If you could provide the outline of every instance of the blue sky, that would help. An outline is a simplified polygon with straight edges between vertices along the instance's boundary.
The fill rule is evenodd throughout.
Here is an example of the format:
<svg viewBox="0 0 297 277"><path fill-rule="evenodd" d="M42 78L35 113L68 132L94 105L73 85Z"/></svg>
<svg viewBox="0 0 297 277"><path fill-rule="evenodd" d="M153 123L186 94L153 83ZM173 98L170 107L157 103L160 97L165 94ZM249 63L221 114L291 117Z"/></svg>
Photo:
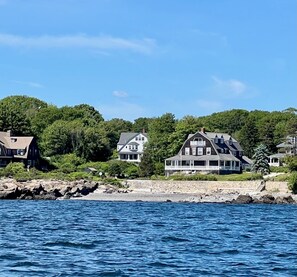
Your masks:
<svg viewBox="0 0 297 277"><path fill-rule="evenodd" d="M90 104L100 111L105 119L118 118L133 120L139 117L155 117L170 112L181 118L186 115L200 116L231 109L262 110L283 110L289 107L296 107L297 85L297 0L116 0L0 0L0 98L12 95L26 95L35 97L57 106L83 104Z"/></svg>

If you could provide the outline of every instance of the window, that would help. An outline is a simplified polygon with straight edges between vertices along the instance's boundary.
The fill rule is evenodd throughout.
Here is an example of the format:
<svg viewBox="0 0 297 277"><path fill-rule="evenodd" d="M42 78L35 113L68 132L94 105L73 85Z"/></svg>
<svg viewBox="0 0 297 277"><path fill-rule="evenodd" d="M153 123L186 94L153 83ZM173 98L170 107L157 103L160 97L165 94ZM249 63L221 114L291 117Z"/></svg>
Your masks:
<svg viewBox="0 0 297 277"><path fill-rule="evenodd" d="M205 161L194 161L194 166L205 166Z"/></svg>
<svg viewBox="0 0 297 277"><path fill-rule="evenodd" d="M25 153L24 149L17 149L17 155L23 156Z"/></svg>
<svg viewBox="0 0 297 277"><path fill-rule="evenodd" d="M195 157L196 153L196 147L193 147L192 150L192 155L194 155Z"/></svg>
<svg viewBox="0 0 297 277"><path fill-rule="evenodd" d="M206 150L206 155L211 155L211 147L207 147Z"/></svg>
<svg viewBox="0 0 297 277"><path fill-rule="evenodd" d="M182 166L189 166L190 165L190 161L184 160L186 161L182 161Z"/></svg>
<svg viewBox="0 0 297 277"><path fill-rule="evenodd" d="M203 155L203 148L199 147L198 150L198 155Z"/></svg>
<svg viewBox="0 0 297 277"><path fill-rule="evenodd" d="M185 155L190 155L190 148L189 147L185 147Z"/></svg>
<svg viewBox="0 0 297 277"><path fill-rule="evenodd" d="M213 160L209 161L209 165L212 166L218 166L218 161L215 160L211 161Z"/></svg>

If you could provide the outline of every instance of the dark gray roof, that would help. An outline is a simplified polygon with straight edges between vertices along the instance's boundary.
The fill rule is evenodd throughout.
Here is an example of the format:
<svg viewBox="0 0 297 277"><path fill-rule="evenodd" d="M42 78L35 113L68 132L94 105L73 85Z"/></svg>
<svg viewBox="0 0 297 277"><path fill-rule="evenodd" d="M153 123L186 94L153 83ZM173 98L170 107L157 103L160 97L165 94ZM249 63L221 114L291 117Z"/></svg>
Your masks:
<svg viewBox="0 0 297 277"><path fill-rule="evenodd" d="M127 132L123 132L122 134L121 132L120 138L118 143L119 145L123 145L127 143L132 139L138 135L141 134L145 136L146 137L147 137L147 133L139 133Z"/></svg>

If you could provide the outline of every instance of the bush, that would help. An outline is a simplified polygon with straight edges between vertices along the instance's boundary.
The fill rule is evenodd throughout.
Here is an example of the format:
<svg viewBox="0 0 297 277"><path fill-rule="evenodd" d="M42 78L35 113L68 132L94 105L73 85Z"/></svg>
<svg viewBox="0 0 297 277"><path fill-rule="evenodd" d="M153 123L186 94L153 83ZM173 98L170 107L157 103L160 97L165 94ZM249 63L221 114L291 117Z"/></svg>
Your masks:
<svg viewBox="0 0 297 277"><path fill-rule="evenodd" d="M173 175L168 178L172 180L185 181L217 181L217 177L214 175L213 175L196 174L192 175Z"/></svg>
<svg viewBox="0 0 297 277"><path fill-rule="evenodd" d="M286 163L288 167L291 172L296 171L297 171L297 156L289 156L285 158L285 163Z"/></svg>
<svg viewBox="0 0 297 277"><path fill-rule="evenodd" d="M278 173L287 173L289 172L289 168L286 166L281 166L277 167L271 166L270 169L271 172Z"/></svg>
<svg viewBox="0 0 297 277"><path fill-rule="evenodd" d="M220 181L246 181L259 180L263 179L263 178L262 174L258 173L244 173L240 174L234 174L222 175L218 175L217 178Z"/></svg>
<svg viewBox="0 0 297 277"><path fill-rule="evenodd" d="M293 172L295 173L292 173L289 179L288 186L288 188L293 192L291 193L297 194L297 172Z"/></svg>
<svg viewBox="0 0 297 277"><path fill-rule="evenodd" d="M140 177L139 176L139 169L136 165L132 164L129 167L124 170L124 173L125 177L130 178L132 179Z"/></svg>
<svg viewBox="0 0 297 277"><path fill-rule="evenodd" d="M105 178L103 181L104 184L107 185L111 185L116 186L120 188L121 187L123 187L121 183L118 179L112 178Z"/></svg>
<svg viewBox="0 0 297 277"><path fill-rule="evenodd" d="M13 176L11 177L18 175L16 174L21 174L26 172L25 167L24 169L24 164L20 162L13 162L15 163L10 163L5 167L4 171L4 175L7 176Z"/></svg>

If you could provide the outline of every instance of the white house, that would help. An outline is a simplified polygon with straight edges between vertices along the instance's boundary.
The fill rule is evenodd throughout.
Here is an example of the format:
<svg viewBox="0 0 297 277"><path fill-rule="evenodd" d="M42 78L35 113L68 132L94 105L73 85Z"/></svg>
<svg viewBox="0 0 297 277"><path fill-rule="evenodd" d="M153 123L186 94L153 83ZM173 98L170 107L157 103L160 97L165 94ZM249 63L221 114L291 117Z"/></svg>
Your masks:
<svg viewBox="0 0 297 277"><path fill-rule="evenodd" d="M123 161L139 163L143 154L144 148L144 144L148 141L148 137L146 133L132 133L124 132L126 133L121 133L121 135L119 141L117 145L117 151L119 155L119 160Z"/></svg>
<svg viewBox="0 0 297 277"><path fill-rule="evenodd" d="M278 167L283 165L283 160L284 162L285 157L290 156L296 155L297 153L297 136L295 135L291 135L286 137L285 141L281 143L276 146L278 149L278 153L274 154L269 156L269 165Z"/></svg>

